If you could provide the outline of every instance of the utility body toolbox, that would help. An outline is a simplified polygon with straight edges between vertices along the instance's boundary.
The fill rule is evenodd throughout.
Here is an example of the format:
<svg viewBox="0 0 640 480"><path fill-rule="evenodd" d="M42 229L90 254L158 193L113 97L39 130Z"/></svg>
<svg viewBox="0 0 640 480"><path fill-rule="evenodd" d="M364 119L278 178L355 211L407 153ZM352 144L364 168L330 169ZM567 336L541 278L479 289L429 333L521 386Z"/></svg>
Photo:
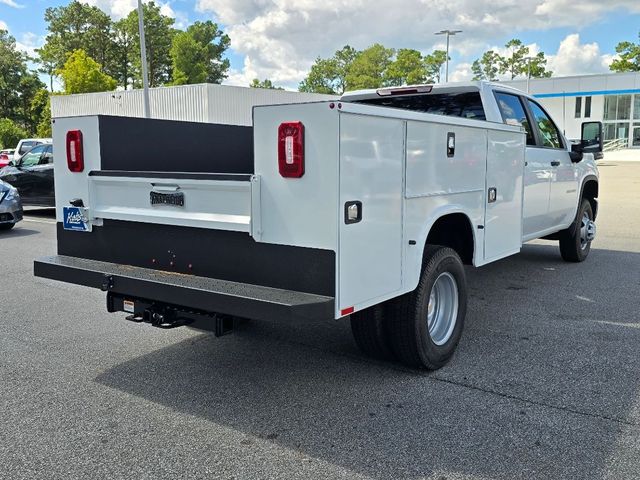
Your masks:
<svg viewBox="0 0 640 480"><path fill-rule="evenodd" d="M166 325L168 312L176 319L184 314L272 319L337 318L360 312L415 290L421 275L425 247L431 227L446 214L462 216L474 244L460 253L463 261L479 266L517 252L521 248L525 137L521 127L470 119L449 117L354 103L324 102L254 107L252 127L99 116L60 118L54 122L56 208L58 255L35 260L35 275L108 291L108 310L129 312L133 319L159 318Z"/></svg>

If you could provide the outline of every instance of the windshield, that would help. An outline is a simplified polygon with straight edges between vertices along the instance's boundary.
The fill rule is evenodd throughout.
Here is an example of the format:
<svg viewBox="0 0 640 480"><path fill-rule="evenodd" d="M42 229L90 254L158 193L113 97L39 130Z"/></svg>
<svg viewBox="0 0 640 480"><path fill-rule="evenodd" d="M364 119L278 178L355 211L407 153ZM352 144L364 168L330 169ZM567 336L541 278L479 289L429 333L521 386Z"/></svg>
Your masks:
<svg viewBox="0 0 640 480"><path fill-rule="evenodd" d="M354 103L359 103L403 109L420 112L480 120L486 120L486 117L479 92L464 92L460 93L435 93L416 95L412 95L381 97L355 101Z"/></svg>

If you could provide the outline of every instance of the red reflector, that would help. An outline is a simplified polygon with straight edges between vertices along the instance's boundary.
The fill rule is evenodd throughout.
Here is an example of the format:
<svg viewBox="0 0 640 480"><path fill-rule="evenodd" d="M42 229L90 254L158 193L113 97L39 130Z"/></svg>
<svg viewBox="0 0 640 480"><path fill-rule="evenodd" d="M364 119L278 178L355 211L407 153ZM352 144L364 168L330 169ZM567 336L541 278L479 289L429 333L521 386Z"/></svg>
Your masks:
<svg viewBox="0 0 640 480"><path fill-rule="evenodd" d="M66 151L68 168L72 172L82 172L84 168L82 133L80 130L72 130L67 132L66 137Z"/></svg>
<svg viewBox="0 0 640 480"><path fill-rule="evenodd" d="M354 312L354 307L352 306L341 310L341 315L343 316L348 315Z"/></svg>
<svg viewBox="0 0 640 480"><path fill-rule="evenodd" d="M299 178L304 175L304 125L300 122L285 122L280 124L278 131L278 160L279 172L283 178Z"/></svg>

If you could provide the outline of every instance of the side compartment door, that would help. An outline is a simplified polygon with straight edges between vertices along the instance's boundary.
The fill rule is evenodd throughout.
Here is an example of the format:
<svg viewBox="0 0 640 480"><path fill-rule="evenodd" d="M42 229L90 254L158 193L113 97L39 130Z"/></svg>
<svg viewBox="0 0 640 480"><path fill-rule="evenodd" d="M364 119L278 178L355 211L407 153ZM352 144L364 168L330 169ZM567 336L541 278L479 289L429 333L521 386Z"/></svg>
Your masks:
<svg viewBox="0 0 640 480"><path fill-rule="evenodd" d="M405 129L404 122L400 120L342 113L340 119L340 186L339 239L339 309L363 305L372 300L400 289L402 280L402 248L403 184Z"/></svg>
<svg viewBox="0 0 640 480"><path fill-rule="evenodd" d="M525 136L517 133L489 130L488 135L487 168L486 176L487 192L485 199L486 205L485 214L484 257L485 262L493 261L518 252L522 244L523 192L525 152Z"/></svg>

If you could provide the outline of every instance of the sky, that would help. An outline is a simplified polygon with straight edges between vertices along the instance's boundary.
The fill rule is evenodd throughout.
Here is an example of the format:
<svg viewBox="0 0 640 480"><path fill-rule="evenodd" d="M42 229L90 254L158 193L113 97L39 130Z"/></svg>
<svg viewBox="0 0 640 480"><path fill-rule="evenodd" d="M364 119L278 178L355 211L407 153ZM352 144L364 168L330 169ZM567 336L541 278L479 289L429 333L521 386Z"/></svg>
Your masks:
<svg viewBox="0 0 640 480"><path fill-rule="evenodd" d="M457 29L463 31L451 39L450 81L471 80L471 63L488 49L499 50L510 38L521 38L533 54L543 50L548 58L548 67L558 76L608 72L608 64L615 58L615 47L620 40L637 42L640 29L640 0L477 0L159 0L163 13L174 18L179 29L196 20L214 20L231 37L231 47L227 54L232 66L226 84L247 86L253 78L270 79L278 85L295 90L317 57L327 57L346 44L362 50L376 42L393 48L414 48L426 54L444 47L443 38L433 33L443 29ZM69 3L56 0L0 0L0 28L5 28L15 37L19 48L30 53L45 42L46 28L43 18L46 8ZM126 16L136 5L136 0L80 0L85 3L97 6L116 19Z"/></svg>

